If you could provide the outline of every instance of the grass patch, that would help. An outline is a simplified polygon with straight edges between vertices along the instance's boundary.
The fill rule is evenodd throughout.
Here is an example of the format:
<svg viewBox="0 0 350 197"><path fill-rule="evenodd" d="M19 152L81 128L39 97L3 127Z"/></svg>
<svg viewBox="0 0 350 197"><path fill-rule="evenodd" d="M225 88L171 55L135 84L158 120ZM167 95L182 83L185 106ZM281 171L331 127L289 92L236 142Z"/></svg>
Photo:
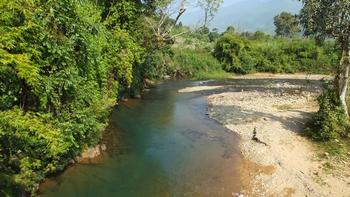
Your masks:
<svg viewBox="0 0 350 197"><path fill-rule="evenodd" d="M200 71L196 73L194 73L193 78L194 79L198 80L213 79L224 79L228 78L232 76L232 74L224 71L222 70L217 70L208 72L204 71Z"/></svg>
<svg viewBox="0 0 350 197"><path fill-rule="evenodd" d="M343 139L338 140L338 139L320 143L319 144L320 147L331 156L340 157L340 158L349 160L350 158L350 139L345 139L347 138Z"/></svg>

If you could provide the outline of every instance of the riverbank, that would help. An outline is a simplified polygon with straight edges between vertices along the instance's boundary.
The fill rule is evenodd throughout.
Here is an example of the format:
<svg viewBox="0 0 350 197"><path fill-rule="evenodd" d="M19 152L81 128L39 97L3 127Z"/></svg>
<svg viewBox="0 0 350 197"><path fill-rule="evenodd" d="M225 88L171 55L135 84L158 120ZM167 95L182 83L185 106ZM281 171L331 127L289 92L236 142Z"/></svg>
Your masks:
<svg viewBox="0 0 350 197"><path fill-rule="evenodd" d="M327 76L317 75L264 75L257 75L239 76L223 82L208 81L201 83L200 87L183 89L179 92L193 92L197 91L208 96L208 115L222 124L230 130L238 134L241 138L240 146L242 154L246 160L242 163L241 178L243 185L242 192L248 196L348 196L350 192L350 169L348 160L335 163L314 143L302 136L302 132L306 124L318 109L315 99L322 91L322 80L331 78ZM256 127L258 142L252 140L254 128ZM334 166L331 171L329 165Z"/></svg>

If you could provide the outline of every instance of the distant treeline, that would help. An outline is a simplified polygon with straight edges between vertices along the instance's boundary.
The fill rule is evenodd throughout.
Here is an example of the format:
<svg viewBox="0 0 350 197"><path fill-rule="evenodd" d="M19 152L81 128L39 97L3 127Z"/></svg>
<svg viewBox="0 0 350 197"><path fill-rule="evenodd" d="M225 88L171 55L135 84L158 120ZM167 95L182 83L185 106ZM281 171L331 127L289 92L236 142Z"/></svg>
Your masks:
<svg viewBox="0 0 350 197"><path fill-rule="evenodd" d="M285 73L295 73L300 72L316 74L331 74L336 72L339 64L339 55L337 46L335 42L331 40L320 42L313 38L303 37L299 35L291 36L273 36L259 31L255 32L236 32L233 27L228 27L226 31L222 33L217 32L217 30L210 31L209 29L205 28L200 29L179 39L173 50L173 62L169 61L169 65L175 64L177 69L177 76L187 76L196 78L195 73L199 71L214 72L221 70L228 72L240 74L246 74L258 72ZM188 30L188 27L177 27L183 31Z"/></svg>

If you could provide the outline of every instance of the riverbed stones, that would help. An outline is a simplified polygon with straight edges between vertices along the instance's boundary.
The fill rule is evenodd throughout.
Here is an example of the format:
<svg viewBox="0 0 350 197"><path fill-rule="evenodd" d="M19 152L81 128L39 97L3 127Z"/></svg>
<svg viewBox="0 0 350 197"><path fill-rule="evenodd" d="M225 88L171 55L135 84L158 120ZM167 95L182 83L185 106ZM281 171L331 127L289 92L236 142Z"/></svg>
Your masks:
<svg viewBox="0 0 350 197"><path fill-rule="evenodd" d="M241 87L235 91L229 91L230 85L222 87L219 93L213 91L208 97L209 107L214 110L210 115L210 117L224 124L227 128L240 135L241 139L241 143L240 147L245 158L260 164L273 166L277 168L273 173L268 175L250 172L244 173L255 177L250 184L252 187L249 192L253 196L268 196L272 194L275 196L283 196L286 192L282 188L296 188L291 193L295 196L343 196L339 194L350 193L350 188L345 186L346 182L336 177L332 174L324 174L322 170L318 171L313 171L314 167L320 165L322 161L316 161L312 159L316 154L314 145L306 139L299 135L305 126L305 124L318 109L317 103L314 99L321 93L322 87L314 87L317 83L307 84L283 82L264 82L258 81L258 84L254 84L256 88L261 88L265 91L250 91L251 84L247 84L246 90L240 93ZM254 127L258 127L260 131L264 131L260 135L262 140L267 140L272 147L266 148L255 143L251 143L251 132ZM315 181L315 177L318 179L322 178L328 182L329 187L324 187ZM322 153L321 160L327 159L329 161L330 153ZM240 81L233 81L236 83L244 83Z"/></svg>
<svg viewBox="0 0 350 197"><path fill-rule="evenodd" d="M94 147L87 148L86 150L82 152L80 156L76 157L75 161L76 160L79 163L95 163L99 160L95 159L102 155L103 150L104 151L106 151L107 148L105 144L99 144Z"/></svg>

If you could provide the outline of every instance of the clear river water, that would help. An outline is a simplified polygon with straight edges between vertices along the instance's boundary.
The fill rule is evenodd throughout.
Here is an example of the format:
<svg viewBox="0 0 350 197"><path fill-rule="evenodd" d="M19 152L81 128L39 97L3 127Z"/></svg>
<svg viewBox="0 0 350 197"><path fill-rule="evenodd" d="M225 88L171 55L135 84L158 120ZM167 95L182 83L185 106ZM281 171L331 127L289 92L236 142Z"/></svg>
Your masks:
<svg viewBox="0 0 350 197"><path fill-rule="evenodd" d="M81 164L75 164L56 177L48 179L41 187L39 196L46 197L101 197L105 196L136 197L197 196L232 196L232 192L240 191L240 180L239 167L242 160L238 145L240 138L207 116L207 104L205 96L198 93L178 93L179 89L190 86L196 86L200 82L186 81L178 81L176 82L165 82L144 95L142 100L130 100L119 104L113 111L111 115L109 125L105 132L104 141L107 145L107 151L99 158L89 163Z"/></svg>

